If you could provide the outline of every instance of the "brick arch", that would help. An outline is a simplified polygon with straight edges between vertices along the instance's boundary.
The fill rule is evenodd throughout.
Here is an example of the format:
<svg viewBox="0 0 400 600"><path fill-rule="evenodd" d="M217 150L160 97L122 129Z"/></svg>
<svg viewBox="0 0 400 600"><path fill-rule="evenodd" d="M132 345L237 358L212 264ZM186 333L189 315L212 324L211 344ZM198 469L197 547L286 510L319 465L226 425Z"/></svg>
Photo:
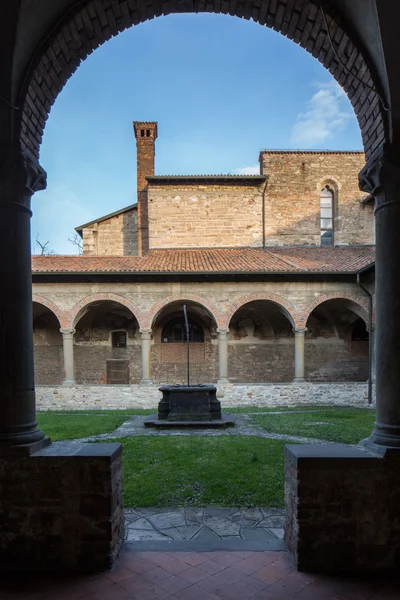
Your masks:
<svg viewBox="0 0 400 600"><path fill-rule="evenodd" d="M76 325L79 314L85 307L95 302L106 301L111 301L116 302L127 308L137 320L140 328L142 327L142 313L135 305L123 296L111 293L97 293L84 297L79 301L66 313L68 325L64 327L72 328Z"/></svg>
<svg viewBox="0 0 400 600"><path fill-rule="evenodd" d="M340 292L336 293L328 294L323 294L319 296L299 311L297 316L298 322L300 327L306 327L306 323L312 312L316 307L329 300L341 299L349 301L358 308L356 314L363 319L368 327L368 299L363 296L358 296L351 294Z"/></svg>
<svg viewBox="0 0 400 600"><path fill-rule="evenodd" d="M61 328L65 327L65 314L63 310L51 301L44 297L36 294L33 294L32 298L32 302L34 302L42 305L49 309L57 318Z"/></svg>
<svg viewBox="0 0 400 600"><path fill-rule="evenodd" d="M234 302L230 304L228 311L223 315L223 327L228 328L231 320L236 312L245 305L251 302L260 300L269 301L280 306L286 316L294 327L298 327L296 320L296 310L295 306L283 298L275 294L255 293L245 295L239 298Z"/></svg>
<svg viewBox="0 0 400 600"><path fill-rule="evenodd" d="M387 139L388 120L375 93L370 88L375 87L374 77L379 82L350 32L345 30L343 20L335 16L334 8L326 7L326 21L336 49L345 68L337 59L331 47L324 20L317 0L275 0L250 0L244 3L222 3L217 0L188 0L184 2L172 0L166 5L154 0L144 0L140 3L121 0L83 0L67 11L57 24L39 43L19 92L19 104L21 108L20 136L22 147L38 157L44 129L50 109L65 84L84 59L103 43L124 30L147 20L171 13L186 13L209 12L227 14L241 18L251 19L263 26L273 28L301 46L319 60L345 90L355 110L361 131L367 158ZM365 85L353 77L351 73L355 74Z"/></svg>
<svg viewBox="0 0 400 600"><path fill-rule="evenodd" d="M149 329L153 326L156 319L162 310L164 308L170 304L177 302L191 301L201 306L207 310L214 320L217 327L221 327L222 319L217 307L211 302L202 296L195 294L185 294L181 296L169 296L161 299L157 302L147 311L146 315L143 314L143 322L145 323L144 328Z"/></svg>

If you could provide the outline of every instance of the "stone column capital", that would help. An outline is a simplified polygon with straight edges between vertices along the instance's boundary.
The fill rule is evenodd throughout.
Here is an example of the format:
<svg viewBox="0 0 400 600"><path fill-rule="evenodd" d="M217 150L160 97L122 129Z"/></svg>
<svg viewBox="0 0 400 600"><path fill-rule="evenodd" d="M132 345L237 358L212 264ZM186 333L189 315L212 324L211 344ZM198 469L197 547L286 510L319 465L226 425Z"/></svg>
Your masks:
<svg viewBox="0 0 400 600"><path fill-rule="evenodd" d="M296 328L294 326L293 331L296 337L297 336L303 336L306 334L307 330L307 328L306 327L302 327Z"/></svg>
<svg viewBox="0 0 400 600"><path fill-rule="evenodd" d="M65 337L72 337L75 333L75 329L73 328L60 328L60 331L64 338Z"/></svg>
<svg viewBox="0 0 400 600"><path fill-rule="evenodd" d="M47 175L45 171L34 156L30 152L21 150L19 145L15 145L8 151L6 160L0 166L0 195L7 201L17 204L26 204L26 199L31 197L34 193L45 189L47 184Z"/></svg>
<svg viewBox="0 0 400 600"><path fill-rule="evenodd" d="M400 147L390 144L385 144L367 163L359 174L359 186L361 190L367 192L375 197L375 212L392 205L400 203Z"/></svg>
<svg viewBox="0 0 400 600"><path fill-rule="evenodd" d="M220 337L225 336L229 333L229 328L217 328L217 332Z"/></svg>
<svg viewBox="0 0 400 600"><path fill-rule="evenodd" d="M142 340L151 340L152 338L152 330L150 329L139 329L139 330L141 337Z"/></svg>

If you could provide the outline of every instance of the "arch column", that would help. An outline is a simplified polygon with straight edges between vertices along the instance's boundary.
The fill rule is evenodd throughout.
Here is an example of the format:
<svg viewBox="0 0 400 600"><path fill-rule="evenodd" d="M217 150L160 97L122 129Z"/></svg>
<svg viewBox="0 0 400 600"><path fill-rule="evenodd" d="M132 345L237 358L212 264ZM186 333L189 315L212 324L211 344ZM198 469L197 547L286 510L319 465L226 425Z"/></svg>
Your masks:
<svg viewBox="0 0 400 600"><path fill-rule="evenodd" d="M70 386L75 384L74 375L74 357L73 344L75 329L62 329L61 327L60 331L62 335L63 346L64 366L64 377L63 385L68 385Z"/></svg>
<svg viewBox="0 0 400 600"><path fill-rule="evenodd" d="M400 448L400 259L400 238L399 234L400 220L400 148L387 144L373 161L369 161L360 174L360 189L375 195L376 251L376 329L375 336L376 358L376 400L377 418L374 430L369 441L380 446Z"/></svg>
<svg viewBox="0 0 400 600"><path fill-rule="evenodd" d="M294 328L293 331L295 335L295 374L294 381L299 382L304 381L305 369L305 334L308 328Z"/></svg>
<svg viewBox="0 0 400 600"><path fill-rule="evenodd" d="M142 368L141 375L141 379L140 383L146 385L152 384L151 373L151 362L150 357L151 345L152 333L151 329L140 329L141 341Z"/></svg>
<svg viewBox="0 0 400 600"><path fill-rule="evenodd" d="M218 364L219 368L218 373L218 383L220 384L229 383L228 376L228 335L229 329L227 328L225 329L219 328L217 329L218 339Z"/></svg>
<svg viewBox="0 0 400 600"><path fill-rule="evenodd" d="M43 432L37 427L35 405L32 305L30 219L32 214L30 208L32 194L46 188L46 174L39 164L29 157L18 148L9 148L8 157L0 172L0 255L5 258L1 261L0 324L0 445L3 452L22 452L28 454L50 443Z"/></svg>

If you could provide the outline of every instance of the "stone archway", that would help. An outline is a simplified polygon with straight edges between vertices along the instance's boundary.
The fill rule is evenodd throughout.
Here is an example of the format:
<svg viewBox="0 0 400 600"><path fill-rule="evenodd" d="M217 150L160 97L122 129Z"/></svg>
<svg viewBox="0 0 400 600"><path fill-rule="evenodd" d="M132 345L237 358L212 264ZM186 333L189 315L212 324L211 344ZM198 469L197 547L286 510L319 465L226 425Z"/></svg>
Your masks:
<svg viewBox="0 0 400 600"><path fill-rule="evenodd" d="M368 323L368 299L364 296L358 296L342 292L335 292L337 293L325 294L320 295L307 305L299 309L297 318L299 327L306 327L307 320L314 309L321 304L329 300L340 299L347 300L352 306L355 313L367 323Z"/></svg>
<svg viewBox="0 0 400 600"><path fill-rule="evenodd" d="M368 312L348 294L347 298L333 295L321 301L314 301L315 305L308 315L306 324L307 330L305 348L305 376L308 381L343 382L366 381L369 376L369 351Z"/></svg>
<svg viewBox="0 0 400 600"><path fill-rule="evenodd" d="M278 0L272 3L265 0L232 5L202 0L190 0L184 4L176 0L164 6L152 0L148 0L141 5L121 0L88 0L73 5L38 45L20 88L19 103L22 108L20 120L20 138L22 147L38 158L43 133L50 110L62 88L83 60L99 46L127 28L153 18L172 13L191 12L215 12L253 20L258 23L274 29L300 45L320 61L345 90L354 108L360 126L367 158L386 140L387 118L374 88L376 79L356 42L343 27L340 19L330 7L326 12L313 0Z"/></svg>

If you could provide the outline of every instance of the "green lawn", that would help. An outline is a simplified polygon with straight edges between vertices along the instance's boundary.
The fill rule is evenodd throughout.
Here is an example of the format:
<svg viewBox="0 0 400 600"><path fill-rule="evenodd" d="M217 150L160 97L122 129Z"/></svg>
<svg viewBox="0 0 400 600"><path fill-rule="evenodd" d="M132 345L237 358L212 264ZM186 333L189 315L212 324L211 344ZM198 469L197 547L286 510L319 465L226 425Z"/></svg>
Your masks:
<svg viewBox="0 0 400 600"><path fill-rule="evenodd" d="M313 438L356 445L360 440L369 436L373 428L375 419L375 411L359 409L331 409L315 410L317 411L292 414L288 412L282 415L258 414L252 416L253 420L269 432Z"/></svg>
<svg viewBox="0 0 400 600"><path fill-rule="evenodd" d="M144 437L124 438L117 440L123 444L124 485L124 502L126 507L143 506L168 506L172 507L217 505L222 506L283 506L284 460L284 448L285 442L251 437L227 436L209 437L169 436L167 437Z"/></svg>
<svg viewBox="0 0 400 600"><path fill-rule="evenodd" d="M283 506L283 488L284 446L286 441L245 436L215 436L209 437L172 435L167 437L139 436L114 440L123 444L124 490L125 506L204 506L209 504L224 506ZM250 417L267 431L272 432L346 443L356 443L371 434L376 412L362 409L323 408L313 407L258 409L252 407L241 407L228 412L243 413L254 413ZM147 414L155 411L143 410L103 411L41 412L37 415L39 426L54 440L69 440L112 432L134 414ZM284 414L270 414L282 410Z"/></svg>
<svg viewBox="0 0 400 600"><path fill-rule="evenodd" d="M93 411L93 413L83 413L85 414L62 412L64 413L43 412L37 413L37 420L39 425L53 441L64 440L70 440L99 434L112 432L124 422L129 419L130 415L115 411L104 411L100 413Z"/></svg>

